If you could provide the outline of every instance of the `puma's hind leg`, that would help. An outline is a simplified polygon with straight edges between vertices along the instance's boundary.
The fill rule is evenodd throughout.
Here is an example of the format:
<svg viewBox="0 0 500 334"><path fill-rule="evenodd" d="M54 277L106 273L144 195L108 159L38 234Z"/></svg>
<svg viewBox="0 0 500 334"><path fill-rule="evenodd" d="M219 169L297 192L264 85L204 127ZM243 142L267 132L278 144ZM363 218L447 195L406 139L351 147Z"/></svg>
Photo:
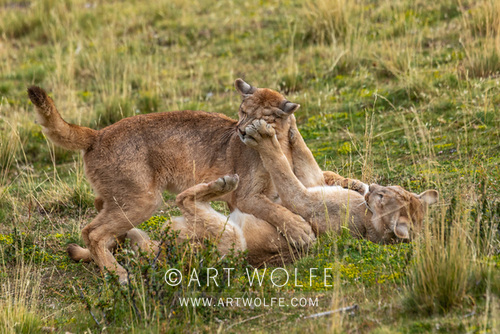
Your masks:
<svg viewBox="0 0 500 334"><path fill-rule="evenodd" d="M324 180L322 176L322 171L309 148L307 146L297 127L295 116L291 114L290 119L291 124L289 132L289 137L292 151L293 171L296 176L305 187L309 187L320 186L324 184Z"/></svg>
<svg viewBox="0 0 500 334"><path fill-rule="evenodd" d="M148 188L142 189L138 186L136 191L122 193L120 197L103 197L104 203L103 208L90 224L88 224L82 231L82 237L91 255L92 260L98 265L102 272L106 270L114 271L119 276L120 282L127 282L127 273L123 267L119 265L110 250L117 238L121 238L127 234L127 232L151 216L154 211L161 202L161 194L157 193L152 193Z"/></svg>
<svg viewBox="0 0 500 334"><path fill-rule="evenodd" d="M87 248L84 248L74 243L70 243L72 244L67 245L67 253L71 259L77 262L81 261L84 262L91 262L92 260L90 252ZM98 213L102 210L104 205L104 201L101 197L97 196L94 201L94 205ZM114 245L110 245L110 251L113 250L116 245L115 243Z"/></svg>
<svg viewBox="0 0 500 334"><path fill-rule="evenodd" d="M211 239L216 241L219 250L222 254L226 254L231 248L242 250L246 248L246 244L241 229L230 221L229 218L217 212L210 206L210 202L236 189L239 181L238 175L228 175L211 182L196 185L186 190L177 196L176 202L183 214L183 217L177 217L173 219L173 229L180 231L179 240L189 240L200 242L205 239Z"/></svg>
<svg viewBox="0 0 500 334"><path fill-rule="evenodd" d="M368 191L369 186L361 181L353 179L345 178L333 172L328 171L322 172L315 159L297 128L295 117L292 114L291 118L290 137L290 141L292 149L293 171L296 176L305 187L319 186L325 184L330 186L337 185L347 189L353 190L363 195L365 195Z"/></svg>

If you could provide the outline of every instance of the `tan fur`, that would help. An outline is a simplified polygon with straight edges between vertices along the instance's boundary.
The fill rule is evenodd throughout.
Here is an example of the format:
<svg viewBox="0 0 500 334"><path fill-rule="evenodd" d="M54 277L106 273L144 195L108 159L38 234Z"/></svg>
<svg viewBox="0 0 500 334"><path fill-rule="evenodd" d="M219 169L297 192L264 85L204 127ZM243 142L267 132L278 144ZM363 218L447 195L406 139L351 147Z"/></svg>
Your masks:
<svg viewBox="0 0 500 334"><path fill-rule="evenodd" d="M331 171L322 171L318 165L312 153L307 146L297 127L294 115L290 116L291 121L290 132L289 131L291 150L292 148L293 170L295 175L305 187L312 187L324 184L331 186L337 185L347 189L351 189L363 195L367 192L367 185L360 181L343 177Z"/></svg>
<svg viewBox="0 0 500 334"><path fill-rule="evenodd" d="M61 117L56 108L52 100L43 89L33 86L28 89L29 97L39 112L37 114L37 120L41 125L43 129L43 133L57 145L68 149L75 150L86 149L91 145L95 138L97 131L88 128L66 123Z"/></svg>
<svg viewBox="0 0 500 334"><path fill-rule="evenodd" d="M311 187L324 185L327 180L317 163L312 153L307 146L297 127L295 117L293 114L290 118L291 124L289 134L289 141L291 146L292 152L293 166L292 164L293 171L296 176L305 187ZM338 179L344 179L339 175L335 174Z"/></svg>
<svg viewBox="0 0 500 334"><path fill-rule="evenodd" d="M317 235L330 231L338 232L345 225L353 236L381 243L393 243L411 239L419 232L428 206L438 201L438 193L434 190L428 190L419 195L411 193L398 186L385 187L372 184L365 196L356 191L335 186L321 186L305 187L296 176L282 151L273 127L258 119L244 129L244 142L258 151L276 186L282 202L294 212L304 217L312 226ZM281 265L291 262L301 255L299 250L290 246L286 239L272 225L252 215L235 211L228 217L222 216L210 207L208 201L223 195L221 185L231 185L223 188L225 192L233 191L238 181L237 176L227 176L214 182L194 186L178 196L177 203L185 216L174 218L174 229L179 230L182 239L200 243L205 238L209 238L218 243L219 252L226 254L229 249L248 250L248 262L254 266L271 265ZM334 173L325 172L325 179L343 183L345 179ZM300 147L295 150L307 150L307 146L294 142ZM304 161L312 162L304 151ZM367 186L359 181L351 180L358 182L364 190ZM313 174L316 168L312 167L308 171Z"/></svg>
<svg viewBox="0 0 500 334"><path fill-rule="evenodd" d="M329 171L324 171L323 174L324 180L326 185L333 186L339 186L346 189L350 189L357 192L362 195L366 194L368 190L368 186L362 182L358 180L343 177L333 172Z"/></svg>
<svg viewBox="0 0 500 334"><path fill-rule="evenodd" d="M274 125L278 142L289 163L293 165L293 151L289 142L290 116L300 106L285 100L282 95L272 90L255 88L239 79L234 84L243 97L238 122L220 114L197 111L179 111L141 115L124 119L99 131L66 123L56 109L52 99L39 87L28 88L29 97L36 107L38 119L47 137L56 144L69 149L79 149L83 151L86 176L97 195L96 206L99 212L96 218L82 230L82 237L93 259L102 271L106 268L117 272L121 280L126 280L126 272L117 262L110 251L116 240L125 237L130 230L150 217L162 201L161 195L164 190L179 193L195 185L216 179L222 176L236 173L240 175L240 187L222 197L232 209L237 208L267 222L276 228L292 243L300 247L308 244L315 238L310 225L301 217L275 202L278 197L276 190L256 151L245 146L239 138L244 135L244 129L256 119L262 119ZM79 247L71 244L68 248L69 255L77 259L85 258Z"/></svg>
<svg viewBox="0 0 500 334"><path fill-rule="evenodd" d="M367 194L363 196L359 192L334 186L305 187L294 174L286 156L282 151L273 127L258 119L245 128L244 142L258 151L267 170L269 171L284 206L305 218L312 226L317 235L330 231L339 232L342 226L346 226L353 236L381 243L394 243L410 239L416 235L421 228L427 206L438 201L438 193L434 190L429 190L419 195L413 194L397 186L384 187L377 185L371 185ZM249 262L256 266L265 265L277 265L290 262L300 255L275 228L266 222L251 215L234 212L227 219L210 208L211 214L203 212L204 217L197 216L197 220L206 219L208 225L219 226L218 231L223 231L223 226L229 222L234 226L239 226L245 239ZM178 202L184 213L188 204L192 208L201 204ZM222 252L230 247L220 237L219 248ZM190 234L187 227L191 225L190 219L185 219L183 233ZM204 236L197 233L195 233L198 240ZM235 244L235 249L246 249Z"/></svg>
<svg viewBox="0 0 500 334"><path fill-rule="evenodd" d="M137 251L141 250L141 251L152 254L157 254L159 247L159 243L156 241L150 239L147 233L137 228L133 228L120 238L116 240L108 245L108 249L111 253L117 248L119 244L123 243L126 239L130 239L132 250ZM68 254L74 261L91 262L92 258L89 249L83 248L76 244L69 244L67 250Z"/></svg>
<svg viewBox="0 0 500 334"><path fill-rule="evenodd" d="M240 249L246 249L246 243L240 228L234 225L224 216L214 210L210 205L210 201L214 200L236 189L238 185L239 179L237 175L226 176L212 182L199 184L188 189L177 196L176 202L184 216L174 218L172 229L180 231L179 238L182 241L188 240L202 243L204 239L209 239L216 240L219 245L219 251L224 254L228 253L231 248Z"/></svg>
<svg viewBox="0 0 500 334"><path fill-rule="evenodd" d="M371 185L366 196L361 196L358 192L345 189L329 187L311 187L307 188L295 177L280 148L276 139L274 128L263 120L256 120L246 131L245 143L258 151L265 167L269 171L280 196L283 205L304 218L313 225L313 229L319 233L329 230L339 230L344 218L352 234L365 237L374 242L391 242L397 239L407 239L411 237L411 231L418 231L421 226L427 206L436 202L439 194L434 190L429 190L419 195L413 194L398 186L384 187L377 185Z"/></svg>

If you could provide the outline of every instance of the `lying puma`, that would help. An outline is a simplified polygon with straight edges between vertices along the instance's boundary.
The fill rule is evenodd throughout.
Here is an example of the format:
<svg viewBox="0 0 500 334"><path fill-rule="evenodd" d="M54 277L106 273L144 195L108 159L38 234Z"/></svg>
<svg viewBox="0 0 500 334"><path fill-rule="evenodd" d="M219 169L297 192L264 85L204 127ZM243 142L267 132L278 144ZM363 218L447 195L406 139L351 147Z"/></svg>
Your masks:
<svg viewBox="0 0 500 334"><path fill-rule="evenodd" d="M279 146L274 128L263 120L256 120L247 127L244 143L258 151L266 169L270 174L275 185L283 205L298 214L311 223L316 234L324 232L329 229L339 229L342 223L341 219L348 213L349 217L347 221L351 232L375 242L386 243L396 239L409 239L412 232L419 232L427 206L436 203L438 199L438 192L434 190L428 190L419 195L413 194L398 186L383 187L374 184L369 187L368 193L363 197L359 193L338 187L312 187L306 188L292 173Z"/></svg>
<svg viewBox="0 0 500 334"><path fill-rule="evenodd" d="M261 120L256 120L245 129L244 142L259 152L260 156L276 187L283 204L310 222L317 236L331 230L339 233L342 226L346 225L353 236L381 243L392 243L410 239L420 230L428 206L437 202L439 193L435 190L428 190L418 195L409 192L398 186L385 187L373 184L369 186L365 196L355 191L336 186L305 187L294 174L288 161L282 150L273 127ZM276 229L265 221L254 216L236 210L227 217L222 215L211 208L209 201L222 197L238 188L238 175L228 175L215 181L196 185L178 195L177 203L184 216L173 218L173 230L180 230L180 239L199 241L205 238L217 239L219 251L224 254L233 247L241 250L248 249L248 259L251 265L280 265L294 260L296 252ZM149 242L139 230L134 229L126 236L144 247ZM325 172L326 179L337 174ZM337 182L339 177L329 178Z"/></svg>
<svg viewBox="0 0 500 334"><path fill-rule="evenodd" d="M42 125L44 134L56 145L83 152L85 173L96 194L95 206L99 212L95 219L82 230L82 237L92 258L102 270L106 268L116 271L122 281L126 281L126 272L116 261L108 247L115 239L125 236L128 231L150 217L162 201L162 192L166 190L179 193L197 184L218 178L224 175L238 173L240 177L240 186L236 191L225 193L221 198L231 206L261 219L280 231L292 244L303 246L309 244L315 237L310 225L301 216L272 201L278 197L269 175L262 164L258 152L246 146L241 139L245 134L244 129L255 119L263 119L274 125L278 142L289 164L293 166L300 180L307 185L321 185L324 177L315 169L296 156L289 144L291 120L290 115L299 108L298 104L287 101L281 94L269 89L253 87L240 79L236 79L235 86L243 98L239 111L239 122L220 114L197 111L180 111L140 115L124 119L99 131L67 123L62 119L50 97L39 87L28 88L29 97L36 107L38 122ZM68 246L68 252L71 257L78 258L82 248L73 244Z"/></svg>

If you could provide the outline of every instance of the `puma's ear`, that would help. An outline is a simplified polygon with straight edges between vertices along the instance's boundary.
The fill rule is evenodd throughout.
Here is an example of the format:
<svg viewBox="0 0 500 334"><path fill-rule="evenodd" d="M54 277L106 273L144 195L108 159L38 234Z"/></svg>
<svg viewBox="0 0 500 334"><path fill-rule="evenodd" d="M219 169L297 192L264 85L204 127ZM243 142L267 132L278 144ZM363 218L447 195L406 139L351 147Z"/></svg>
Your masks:
<svg viewBox="0 0 500 334"><path fill-rule="evenodd" d="M439 194L438 191L432 189L430 190L425 191L417 196L422 202L428 205L431 205L437 203L439 198Z"/></svg>
<svg viewBox="0 0 500 334"><path fill-rule="evenodd" d="M294 103L290 102L286 102L284 106L281 109L287 114L291 114L295 112L300 106L299 104Z"/></svg>
<svg viewBox="0 0 500 334"><path fill-rule="evenodd" d="M394 232L395 234L398 238L407 239L409 238L409 234L408 225L405 223L397 223L394 229Z"/></svg>
<svg viewBox="0 0 500 334"><path fill-rule="evenodd" d="M235 87L240 94L243 95L249 95L253 94L256 90L256 88L247 83L243 80L239 78L235 80Z"/></svg>

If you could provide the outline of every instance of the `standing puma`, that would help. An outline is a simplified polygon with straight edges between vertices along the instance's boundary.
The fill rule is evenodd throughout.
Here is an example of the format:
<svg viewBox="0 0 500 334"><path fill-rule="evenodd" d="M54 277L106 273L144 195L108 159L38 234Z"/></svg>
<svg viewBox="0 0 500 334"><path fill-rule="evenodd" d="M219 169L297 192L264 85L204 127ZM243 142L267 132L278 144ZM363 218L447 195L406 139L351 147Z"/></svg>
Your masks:
<svg viewBox="0 0 500 334"><path fill-rule="evenodd" d="M197 111L180 111L146 114L124 119L101 130L96 130L67 123L61 117L52 100L43 89L33 86L28 89L29 96L36 108L38 122L42 125L44 134L56 145L83 152L85 173L96 194L95 206L99 212L95 219L82 230L82 237L93 259L101 269L115 270L121 281L126 281L126 272L117 262L108 247L115 239L125 236L128 231L150 217L162 201L162 192L166 190L176 193L181 192L196 184L216 179L224 175L236 173L240 175L240 186L236 191L226 194L220 199L227 202L231 209L237 208L267 222L277 229L294 245L301 246L309 244L315 237L310 225L301 217L273 201L278 197L276 190L256 151L246 146L241 139L245 134L245 128L257 118L274 125L280 145L290 165L293 165L294 153L289 143L291 122L290 115L299 108L298 104L287 101L281 94L269 89L253 87L240 79L236 79L235 85L242 97L238 122L220 114ZM314 165L310 167L298 159L297 172L301 181L309 185L323 185L323 178ZM77 258L82 248L72 243L67 249L71 257Z"/></svg>

